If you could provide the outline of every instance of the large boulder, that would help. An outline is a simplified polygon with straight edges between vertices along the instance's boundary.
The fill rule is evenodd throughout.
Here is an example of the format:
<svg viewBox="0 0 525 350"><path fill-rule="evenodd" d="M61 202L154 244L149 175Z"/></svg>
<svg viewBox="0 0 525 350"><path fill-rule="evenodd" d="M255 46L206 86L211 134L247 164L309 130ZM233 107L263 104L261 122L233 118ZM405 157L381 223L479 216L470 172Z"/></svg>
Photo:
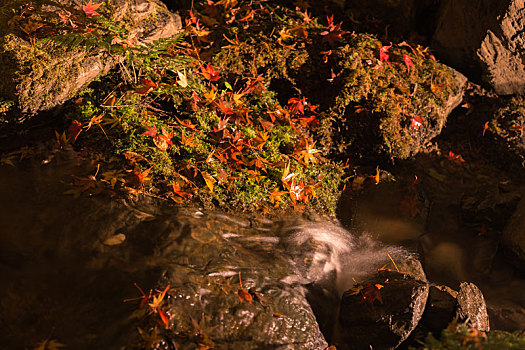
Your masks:
<svg viewBox="0 0 525 350"><path fill-rule="evenodd" d="M333 55L337 58L337 66L334 70L339 72L333 80L333 84L338 90L331 112L331 118L337 118L336 127L339 132L333 139L332 149L346 151L355 156L365 158L379 154L385 154L391 157L404 159L414 155L428 147L430 141L440 133L451 111L461 103L467 80L462 74L447 66L435 61L427 52L417 51L405 43L394 45L383 43L371 36L364 34L354 36Z"/></svg>
<svg viewBox="0 0 525 350"><path fill-rule="evenodd" d="M400 345L416 327L424 311L429 291L428 283L416 280L408 275L392 271L380 271L373 278L369 279L357 287L345 292L342 298L339 318L340 328L337 347L343 349L370 349L371 347L379 349L393 349Z"/></svg>
<svg viewBox="0 0 525 350"><path fill-rule="evenodd" d="M466 74L473 80L481 79L493 88L497 94L504 95L524 93L525 89L525 65L523 61L524 56L522 48L525 42L525 34L523 30L525 23L525 11L522 1L514 0L495 1L491 0L444 0L442 4L436 30L433 37L433 46L443 61Z"/></svg>
<svg viewBox="0 0 525 350"><path fill-rule="evenodd" d="M81 2L73 0L41 1L27 4L18 0L9 0L0 4L0 73L4 78L0 84L0 99L13 101L18 111L24 114L32 114L55 107L73 97L95 79L105 74L121 60L121 56L112 54L100 47L94 47L88 50L83 45L59 44L40 39L58 34L76 34L88 38L92 35L103 41L102 36L108 34L109 26L121 23L128 27L128 37L132 43L148 43L158 39L174 35L181 27L180 17L168 11L164 4L157 0L113 0L106 2L96 10L111 20L104 24L96 20L97 16L91 17L84 13Z"/></svg>

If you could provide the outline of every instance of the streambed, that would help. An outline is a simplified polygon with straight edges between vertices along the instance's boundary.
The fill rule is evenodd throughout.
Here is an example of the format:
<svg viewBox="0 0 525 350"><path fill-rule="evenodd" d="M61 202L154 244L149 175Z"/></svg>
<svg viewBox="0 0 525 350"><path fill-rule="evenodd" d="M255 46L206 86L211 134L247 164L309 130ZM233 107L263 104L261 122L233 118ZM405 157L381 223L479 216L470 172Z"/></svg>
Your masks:
<svg viewBox="0 0 525 350"><path fill-rule="evenodd" d="M497 251L497 245L485 243L487 249L471 249L476 244L481 245L487 237L466 240L459 221L454 222L453 211L439 208L428 214L433 223L430 229L420 217L409 220L396 212L399 190L387 184L377 186L352 202L354 210L341 201L341 219L349 229L345 229L335 221L324 217L297 215L271 220L261 217L236 217L218 212L206 212L194 207L181 207L149 197L132 200L101 194L95 197L67 195L71 175L81 173L93 166L71 151L58 153L50 162L34 159L0 167L0 192L4 195L0 210L2 229L0 249L0 283L2 287L0 327L0 342L7 349L31 348L47 340L55 340L74 349L143 347L147 342L143 332L158 329L158 343L170 348L193 348L200 346L223 348L324 348L333 336L341 293L393 260L401 263L419 251L425 258L425 265L431 281L454 286L463 280L475 281L485 294L493 328L516 330L522 326L525 301L515 291L525 284L524 279L504 261ZM155 295L169 285L169 292L162 310L169 316L170 338L163 331L164 326L158 314L148 308L140 308L141 291ZM472 265L484 253L491 264ZM250 300L241 298L240 290L249 291ZM380 208L379 202L393 209Z"/></svg>

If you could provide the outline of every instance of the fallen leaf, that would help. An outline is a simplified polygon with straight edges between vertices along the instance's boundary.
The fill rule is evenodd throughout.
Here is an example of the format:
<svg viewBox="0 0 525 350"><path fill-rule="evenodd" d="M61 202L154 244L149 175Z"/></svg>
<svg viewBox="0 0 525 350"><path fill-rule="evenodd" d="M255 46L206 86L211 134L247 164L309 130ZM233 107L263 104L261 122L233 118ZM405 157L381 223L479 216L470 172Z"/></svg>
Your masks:
<svg viewBox="0 0 525 350"><path fill-rule="evenodd" d="M160 318L166 329L169 329L169 322L170 318L169 317L163 309L157 308L157 311L160 317Z"/></svg>
<svg viewBox="0 0 525 350"><path fill-rule="evenodd" d="M218 70L215 70L211 64L209 62L205 69L203 66L200 66L201 71L203 75L205 78L206 79L210 81L216 81L220 79L219 72Z"/></svg>
<svg viewBox="0 0 525 350"><path fill-rule="evenodd" d="M212 193L214 189L214 184L216 181L213 177L213 176L206 172L201 172L201 176L202 175L204 179L206 184L210 190Z"/></svg>
<svg viewBox="0 0 525 350"><path fill-rule="evenodd" d="M373 305L376 300L382 304L383 304L383 302L380 290L384 286L380 285L376 285L368 284L361 290L362 298L362 302L366 302L369 306L373 307Z"/></svg>
<svg viewBox="0 0 525 350"><path fill-rule="evenodd" d="M383 62L390 64L389 59L389 52L388 52L392 45L391 43L390 45L381 47L379 52L380 56L380 61Z"/></svg>
<svg viewBox="0 0 525 350"><path fill-rule="evenodd" d="M482 136L484 136L487 129L489 129L489 121L488 121L484 124L483 129Z"/></svg>
<svg viewBox="0 0 525 350"><path fill-rule="evenodd" d="M167 285L165 289L161 292L160 292L156 295L153 296L153 300L152 303L147 304L153 309L157 311L162 303L164 298L166 294L169 289L170 285Z"/></svg>
<svg viewBox="0 0 525 350"><path fill-rule="evenodd" d="M92 1L93 0L89 0L89 2L85 5L82 6L82 8L87 17L91 18L91 17L95 15L99 15L100 14L95 11L103 4L101 3L97 4L93 4Z"/></svg>
<svg viewBox="0 0 525 350"><path fill-rule="evenodd" d="M119 245L123 243L125 241L126 237L124 234L120 233L110 237L103 241L103 244L106 245L110 246Z"/></svg>
<svg viewBox="0 0 525 350"><path fill-rule="evenodd" d="M403 57L404 57L404 61L407 67L408 74L409 72L410 74L410 67L415 68L414 63L413 65L412 58L410 56L405 54Z"/></svg>
<svg viewBox="0 0 525 350"><path fill-rule="evenodd" d="M75 120L73 120L72 123L68 129L68 138L69 142L74 143L81 132L82 130L81 124L79 121Z"/></svg>
<svg viewBox="0 0 525 350"><path fill-rule="evenodd" d="M178 77L177 84L183 88L186 88L188 85L186 74L179 71L177 71Z"/></svg>
<svg viewBox="0 0 525 350"><path fill-rule="evenodd" d="M52 340L47 339L35 346L34 350L57 350L60 348L66 347L65 346L65 345L60 343L55 340L51 339Z"/></svg>

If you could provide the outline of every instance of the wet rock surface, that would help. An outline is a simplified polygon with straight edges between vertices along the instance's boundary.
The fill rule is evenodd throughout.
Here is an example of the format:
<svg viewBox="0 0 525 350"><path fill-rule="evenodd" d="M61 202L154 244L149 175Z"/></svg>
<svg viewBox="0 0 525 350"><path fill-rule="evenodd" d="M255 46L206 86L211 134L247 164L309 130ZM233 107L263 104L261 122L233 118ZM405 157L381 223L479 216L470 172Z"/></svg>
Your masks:
<svg viewBox="0 0 525 350"><path fill-rule="evenodd" d="M71 16L71 24L77 18L85 18L80 1L64 0L56 2L44 1L29 4L15 0L2 2L0 10L0 74L5 77L0 86L0 95L14 102L18 111L28 115L60 105L73 97L95 79L107 74L122 58L99 48L88 50L84 48L50 43L44 44L35 44L31 42L40 32L49 31L51 27L44 25L33 31L26 29L29 23L37 24L50 22L66 10ZM156 0L136 0L132 1L114 0L105 5L113 10L114 20L126 23L134 38L144 44L173 35L181 28L181 21L179 16L169 12L161 2ZM22 17L17 13L24 11Z"/></svg>
<svg viewBox="0 0 525 350"><path fill-rule="evenodd" d="M392 349L400 345L416 327L424 311L429 291L428 283L418 281L407 275L391 271L381 271L374 278L367 280L364 284L373 290L379 284L383 286L377 292L375 300L363 300L364 294L350 290L345 293L342 298L339 318L340 326L340 340L342 349L367 349L371 347L385 349ZM376 297L380 294L380 300Z"/></svg>
<svg viewBox="0 0 525 350"><path fill-rule="evenodd" d="M482 293L477 286L472 283L465 282L460 285L457 297L457 314L458 320L465 322L472 327L474 327L482 331L490 331L490 325L484 298Z"/></svg>

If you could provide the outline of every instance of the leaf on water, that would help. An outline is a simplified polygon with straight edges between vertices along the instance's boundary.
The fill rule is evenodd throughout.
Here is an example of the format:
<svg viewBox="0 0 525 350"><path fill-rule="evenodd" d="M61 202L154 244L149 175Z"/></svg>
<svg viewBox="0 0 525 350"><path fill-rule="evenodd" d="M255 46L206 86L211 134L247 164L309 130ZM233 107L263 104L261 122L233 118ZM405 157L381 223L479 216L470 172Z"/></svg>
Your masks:
<svg viewBox="0 0 525 350"><path fill-rule="evenodd" d="M154 298L153 299L152 303L147 304L153 309L158 310L163 301L164 298L170 286L168 284L165 289L157 295L152 297Z"/></svg>
<svg viewBox="0 0 525 350"><path fill-rule="evenodd" d="M169 317L164 310L163 310L159 308L157 310L161 319L161 320L164 325L166 329L169 329L169 322L170 318Z"/></svg>
<svg viewBox="0 0 525 350"><path fill-rule="evenodd" d="M103 244L106 245L110 246L119 245L123 243L126 239L126 237L124 234L120 233L110 237L103 241Z"/></svg>
<svg viewBox="0 0 525 350"><path fill-rule="evenodd" d="M57 340L51 339L52 340L47 339L42 342L36 345L34 349L35 350L57 350L60 348L66 347L65 346L65 345L56 341Z"/></svg>
<svg viewBox="0 0 525 350"><path fill-rule="evenodd" d="M201 172L201 176L202 175L204 179L206 184L210 190L212 193L214 189L214 185L216 181L213 177L213 176L206 172Z"/></svg>

